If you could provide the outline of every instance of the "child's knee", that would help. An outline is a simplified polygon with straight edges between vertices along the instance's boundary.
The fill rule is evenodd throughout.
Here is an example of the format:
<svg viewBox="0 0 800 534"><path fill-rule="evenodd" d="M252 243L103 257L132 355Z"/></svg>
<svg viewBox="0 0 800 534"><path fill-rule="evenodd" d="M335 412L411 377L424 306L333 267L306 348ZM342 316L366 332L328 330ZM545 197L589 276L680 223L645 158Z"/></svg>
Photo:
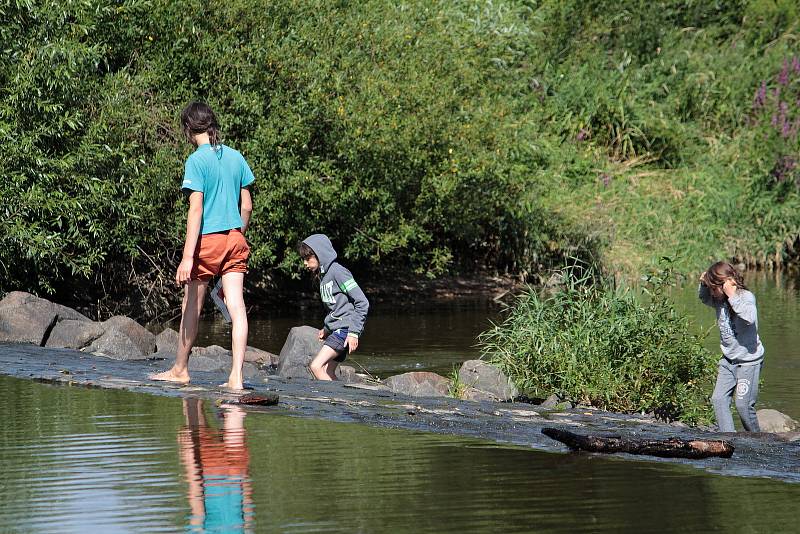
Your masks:
<svg viewBox="0 0 800 534"><path fill-rule="evenodd" d="M714 393L711 398L711 402L715 405L730 405L731 396L726 394Z"/></svg>

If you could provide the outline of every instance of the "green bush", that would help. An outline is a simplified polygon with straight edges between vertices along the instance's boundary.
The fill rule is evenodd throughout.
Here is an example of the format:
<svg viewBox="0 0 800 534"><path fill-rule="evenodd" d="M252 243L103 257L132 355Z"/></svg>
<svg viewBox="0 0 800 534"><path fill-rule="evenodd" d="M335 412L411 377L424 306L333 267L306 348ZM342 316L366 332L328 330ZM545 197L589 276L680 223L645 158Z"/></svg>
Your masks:
<svg viewBox="0 0 800 534"><path fill-rule="evenodd" d="M525 23L532 10L525 2L431 4L421 0L400 4L383 0L360 2L311 0L267 3L244 0L197 2L156 0L88 0L84 2L17 2L0 4L0 35L7 46L0 64L0 132L5 138L0 190L0 290L23 289L55 293L57 299L95 301L151 314L175 302L169 283L182 241L185 206L179 190L182 164L189 152L176 124L181 107L194 98L208 101L220 116L224 140L245 154L257 178L251 231L253 280L262 284L298 272L295 242L311 232L328 232L347 259L367 272L404 272L427 276L488 269L537 272L563 256L560 245L575 246L568 233L541 207L530 177L542 161L533 144L537 127L528 120L527 77L521 74L532 29Z"/></svg>
<svg viewBox="0 0 800 534"><path fill-rule="evenodd" d="M510 309L504 321L481 335L480 342L484 356L502 368L523 392L530 396L544 398L554 392L575 402L617 412L653 412L663 419L677 419L690 423L710 422L712 415L708 401L715 372L715 359L703 346L701 334L692 334L688 319L675 309L666 292L676 279L668 268L648 277L640 292L619 287L597 275L592 284L589 272L576 277L574 269L566 269L563 287L549 295L542 295L532 289L521 295Z"/></svg>
<svg viewBox="0 0 800 534"><path fill-rule="evenodd" d="M685 268L707 263L709 251L771 257L800 225L798 193L790 188L761 188L776 165L748 122L753 94L793 52L798 12L791 0L744 2L517 0L429 2L299 0L294 2L150 0L59 2L0 2L0 37L6 45L0 63L0 132L5 142L0 167L0 290L20 289L51 293L58 301L78 300L150 315L177 303L169 283L182 245L185 205L178 187L188 149L176 123L180 109L191 99L206 99L220 115L224 140L245 154L256 175L250 288L285 282L297 272L296 241L311 232L328 232L348 262L361 273L399 273L423 276L490 271L535 275L560 265L567 254L590 258L597 243L647 249L642 264L690 241ZM672 203L636 189L628 196L617 184L633 168L676 192ZM628 205L611 225L602 209L614 203ZM718 223L702 228L703 242L691 238L712 214ZM681 205L683 195L694 197L692 211ZM589 210L588 223L570 211ZM726 230L736 237L720 246ZM663 232L665 212L673 229Z"/></svg>

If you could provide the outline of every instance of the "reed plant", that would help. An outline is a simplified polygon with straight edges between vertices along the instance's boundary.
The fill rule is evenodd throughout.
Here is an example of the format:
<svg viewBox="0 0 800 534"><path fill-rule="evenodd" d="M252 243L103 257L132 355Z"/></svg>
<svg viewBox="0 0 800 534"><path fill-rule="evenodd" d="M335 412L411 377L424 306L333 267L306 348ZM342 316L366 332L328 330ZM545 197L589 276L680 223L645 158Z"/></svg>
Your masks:
<svg viewBox="0 0 800 534"><path fill-rule="evenodd" d="M694 331L685 315L676 310L667 293L677 279L671 267L664 265L646 277L639 288L624 287L599 274L568 268L563 271L563 286L547 294L531 289L521 294L507 312L505 319L480 336L479 341L484 357L502 368L526 396L543 398L553 393L577 403L612 411L630 413L651 413L664 420L679 420L692 424L711 422L712 414L708 401L715 370L715 358L703 345L704 333Z"/></svg>

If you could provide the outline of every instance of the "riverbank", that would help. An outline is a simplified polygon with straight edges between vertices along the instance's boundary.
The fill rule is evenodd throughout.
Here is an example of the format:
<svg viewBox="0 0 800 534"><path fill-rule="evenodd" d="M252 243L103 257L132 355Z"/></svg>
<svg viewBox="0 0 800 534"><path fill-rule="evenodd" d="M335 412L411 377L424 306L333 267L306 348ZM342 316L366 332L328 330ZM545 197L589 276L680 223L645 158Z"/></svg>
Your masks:
<svg viewBox="0 0 800 534"><path fill-rule="evenodd" d="M471 437L549 452L565 452L567 448L541 434L543 427L555 427L582 433L614 434L629 438L662 439L672 436L687 439L726 439L734 445L736 451L731 459L713 458L701 460L666 459L622 454L613 457L632 460L677 463L724 475L763 477L795 483L800 482L800 466L796 461L800 448L800 433L774 434L742 434L728 435L662 423L644 416L617 414L581 407L569 410L556 410L528 404L461 401L449 398L425 398L409 397L369 386L314 382L303 379L284 379L267 375L266 380L251 384L253 392L278 393L280 401L275 407L244 407L249 411L363 424L380 427ZM0 344L0 368L7 376L73 387L93 387L128 390L137 393L175 397L199 397L219 403L235 401L237 395L217 388L224 380L224 373L194 372L192 384L183 387L146 380L147 374L169 365L163 360L120 361L67 349L51 349L30 345Z"/></svg>

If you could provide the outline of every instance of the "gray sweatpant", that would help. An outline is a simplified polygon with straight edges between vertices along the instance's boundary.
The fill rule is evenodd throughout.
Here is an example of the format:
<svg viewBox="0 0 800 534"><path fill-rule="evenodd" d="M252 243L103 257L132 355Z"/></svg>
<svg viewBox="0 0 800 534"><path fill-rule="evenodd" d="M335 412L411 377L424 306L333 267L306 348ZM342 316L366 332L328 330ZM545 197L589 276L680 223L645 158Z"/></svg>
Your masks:
<svg viewBox="0 0 800 534"><path fill-rule="evenodd" d="M762 363L747 365L738 365L730 363L725 358L721 358L718 369L718 375L714 391L711 399L720 432L735 432L730 406L730 401L735 391L735 405L743 426L747 431L756 432L760 431L755 408L758 393L759 377Z"/></svg>

